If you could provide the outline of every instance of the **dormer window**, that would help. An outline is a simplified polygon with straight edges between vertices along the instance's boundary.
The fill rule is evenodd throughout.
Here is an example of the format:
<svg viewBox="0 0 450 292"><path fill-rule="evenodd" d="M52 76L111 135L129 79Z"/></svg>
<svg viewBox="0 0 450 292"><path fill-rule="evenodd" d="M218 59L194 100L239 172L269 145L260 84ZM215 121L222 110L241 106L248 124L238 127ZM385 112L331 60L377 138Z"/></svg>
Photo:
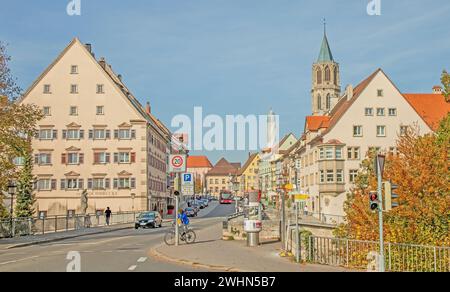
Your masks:
<svg viewBox="0 0 450 292"><path fill-rule="evenodd" d="M379 97L383 97L384 96L384 92L383 89L378 89L377 92L377 96Z"/></svg>
<svg viewBox="0 0 450 292"><path fill-rule="evenodd" d="M45 84L43 89L43 93L46 94L51 94L51 85L47 84Z"/></svg>
<svg viewBox="0 0 450 292"><path fill-rule="evenodd" d="M96 93L99 94L104 94L104 85L102 84L97 84L97 88Z"/></svg>

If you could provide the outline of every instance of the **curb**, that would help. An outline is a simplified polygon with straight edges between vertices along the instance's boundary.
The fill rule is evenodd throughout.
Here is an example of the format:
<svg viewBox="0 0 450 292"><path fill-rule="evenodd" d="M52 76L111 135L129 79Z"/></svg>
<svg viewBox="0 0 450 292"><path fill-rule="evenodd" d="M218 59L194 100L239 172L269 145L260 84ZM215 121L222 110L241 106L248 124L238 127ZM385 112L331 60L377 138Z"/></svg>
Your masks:
<svg viewBox="0 0 450 292"><path fill-rule="evenodd" d="M46 240L40 240L31 242L15 244L16 245L11 245L4 248L5 250L9 250L19 248L31 246L38 245L46 243L49 243L61 241L69 239L79 238L81 237L99 234L108 233L125 230L133 228L129 226L130 227L124 227L113 229L109 229L101 231L98 231L90 233L76 235L64 237L55 238Z"/></svg>
<svg viewBox="0 0 450 292"><path fill-rule="evenodd" d="M175 263L175 264L188 266L199 269L205 269L214 271L229 272L236 272L240 273L249 272L251 271L247 271L232 267L223 266L217 265L211 265L194 262L188 260L172 258L162 253L157 250L158 247L154 248L153 248L149 251L149 255L154 258L157 259L167 262Z"/></svg>

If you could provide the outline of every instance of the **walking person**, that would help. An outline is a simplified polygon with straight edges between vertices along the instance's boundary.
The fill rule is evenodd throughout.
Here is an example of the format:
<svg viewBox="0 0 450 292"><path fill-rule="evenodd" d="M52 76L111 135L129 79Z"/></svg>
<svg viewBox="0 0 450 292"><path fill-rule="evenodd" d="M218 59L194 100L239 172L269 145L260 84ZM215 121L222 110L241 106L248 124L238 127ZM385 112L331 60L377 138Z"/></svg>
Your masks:
<svg viewBox="0 0 450 292"><path fill-rule="evenodd" d="M304 210L304 215L307 216L308 216L308 209L307 205L305 205Z"/></svg>
<svg viewBox="0 0 450 292"><path fill-rule="evenodd" d="M110 221L112 213L112 210L111 212L110 207L107 207L107 210L105 211L106 223L108 227L110 225Z"/></svg>

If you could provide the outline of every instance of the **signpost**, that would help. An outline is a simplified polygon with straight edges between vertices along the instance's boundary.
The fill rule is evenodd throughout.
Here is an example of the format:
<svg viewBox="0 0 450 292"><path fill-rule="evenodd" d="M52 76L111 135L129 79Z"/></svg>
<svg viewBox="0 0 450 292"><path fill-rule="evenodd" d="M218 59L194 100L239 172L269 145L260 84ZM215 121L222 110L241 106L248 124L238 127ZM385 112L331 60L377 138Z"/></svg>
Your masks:
<svg viewBox="0 0 450 292"><path fill-rule="evenodd" d="M184 173L186 174L182 174L182 182L181 191L184 196L193 196L195 195L195 191L194 176L192 173Z"/></svg>
<svg viewBox="0 0 450 292"><path fill-rule="evenodd" d="M384 248L383 225L383 204L382 183L382 179L384 170L385 160L386 157L383 155L377 155L376 160L376 165L378 186L377 193L378 191L379 205L378 209L379 217L379 237L380 242L379 244L380 246L379 251L380 249L379 270L381 272L385 272L384 255Z"/></svg>
<svg viewBox="0 0 450 292"><path fill-rule="evenodd" d="M299 193L297 194L293 194L295 200L296 218L296 261L298 264L301 260L301 253L300 255L301 250L301 246L300 234L299 225L300 205L301 203L305 203L309 198L310 196L306 194L303 194Z"/></svg>

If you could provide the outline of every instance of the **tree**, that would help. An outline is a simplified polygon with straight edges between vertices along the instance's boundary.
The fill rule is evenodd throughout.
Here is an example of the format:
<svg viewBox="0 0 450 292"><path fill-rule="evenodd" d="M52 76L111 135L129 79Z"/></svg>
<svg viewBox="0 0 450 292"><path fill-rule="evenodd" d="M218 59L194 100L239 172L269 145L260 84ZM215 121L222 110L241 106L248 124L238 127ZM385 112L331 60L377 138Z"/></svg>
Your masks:
<svg viewBox="0 0 450 292"><path fill-rule="evenodd" d="M420 137L416 129L410 129L404 137L400 137L397 146L397 155L388 155L385 170L385 180L389 180L398 185L399 202L400 206L384 214L384 234L387 242L446 246L450 245L450 188L448 181L450 176L447 157L448 147L448 139L443 143L439 143L440 139L445 141L440 133ZM365 240L378 240L378 214L370 211L369 206L369 192L376 189L376 178L373 171L373 160L370 156L364 163L364 167L360 175L364 183L355 186L354 191L349 197L345 205L345 210L347 214L347 223L339 227L336 232L336 236ZM440 132L448 135L449 127Z"/></svg>
<svg viewBox="0 0 450 292"><path fill-rule="evenodd" d="M445 70L444 70L441 77L441 81L444 87L444 95L446 99L447 102L450 102L450 74Z"/></svg>
<svg viewBox="0 0 450 292"><path fill-rule="evenodd" d="M0 190L6 190L8 184L11 180L15 181L20 178L20 188L19 192L24 195L24 202L29 200L26 198L31 194L27 190L33 182L25 182L26 178L31 179L30 173L32 172L32 154L31 141L36 132L36 124L43 116L41 110L34 105L23 105L17 102L17 99L20 95L21 90L16 84L8 65L11 58L7 55L5 46L0 41ZM13 159L22 157L25 163L23 167L15 165ZM4 212L4 208L0 207L0 217ZM3 207L2 200L0 197L0 203Z"/></svg>
<svg viewBox="0 0 450 292"><path fill-rule="evenodd" d="M200 176L196 176L195 179L195 193L198 194L202 194L203 192L203 183Z"/></svg>
<svg viewBox="0 0 450 292"><path fill-rule="evenodd" d="M24 164L20 170L19 175L17 182L17 189L15 211L15 216L18 218L28 218L34 216L34 208L35 198L33 192L33 188L34 180L32 172L33 166L32 156L30 152L28 152L23 154L24 160Z"/></svg>

